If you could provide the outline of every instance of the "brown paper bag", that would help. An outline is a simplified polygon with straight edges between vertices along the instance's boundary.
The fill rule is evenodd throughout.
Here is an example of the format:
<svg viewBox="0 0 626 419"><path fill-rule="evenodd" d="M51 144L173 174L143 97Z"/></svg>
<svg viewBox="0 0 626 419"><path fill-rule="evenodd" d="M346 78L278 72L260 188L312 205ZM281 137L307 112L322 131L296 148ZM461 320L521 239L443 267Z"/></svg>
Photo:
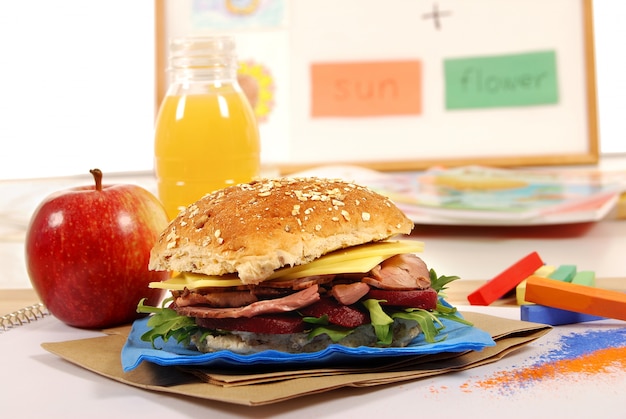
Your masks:
<svg viewBox="0 0 626 419"><path fill-rule="evenodd" d="M126 327L107 330L108 336L72 341L42 344L43 348L77 365L120 382L149 390L164 392L243 405L263 405L348 386L367 387L418 379L466 369L497 361L512 351L537 339L547 333L551 328L545 325L506 319L472 312L462 314L477 327L491 334L496 343L494 347L488 347L479 352L449 353L399 358L378 362L371 366L354 368L337 368L283 371L265 371L245 374L226 371L213 371L201 368L187 368L165 367L145 362L131 372L123 373L120 354L130 329Z"/></svg>

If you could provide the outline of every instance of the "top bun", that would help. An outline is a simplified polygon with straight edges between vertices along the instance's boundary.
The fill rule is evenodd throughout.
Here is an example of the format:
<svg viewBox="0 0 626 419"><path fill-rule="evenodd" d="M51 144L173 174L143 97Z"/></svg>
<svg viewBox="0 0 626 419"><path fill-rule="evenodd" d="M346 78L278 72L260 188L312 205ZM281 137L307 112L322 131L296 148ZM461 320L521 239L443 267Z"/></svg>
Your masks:
<svg viewBox="0 0 626 419"><path fill-rule="evenodd" d="M220 275L236 273L244 284L257 284L268 278L278 268L307 263L329 252L347 247L386 239L398 234L410 234L414 224L387 198L365 187L338 180L311 178L282 178L256 181L229 187L207 195L185 209L175 218L161 235L151 252L150 269Z"/></svg>

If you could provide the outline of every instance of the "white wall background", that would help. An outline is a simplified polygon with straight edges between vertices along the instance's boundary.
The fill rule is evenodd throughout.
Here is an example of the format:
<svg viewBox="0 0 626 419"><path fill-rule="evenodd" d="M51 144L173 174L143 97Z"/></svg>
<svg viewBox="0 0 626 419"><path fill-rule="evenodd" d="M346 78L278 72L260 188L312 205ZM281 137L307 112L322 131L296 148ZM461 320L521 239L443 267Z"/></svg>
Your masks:
<svg viewBox="0 0 626 419"><path fill-rule="evenodd" d="M152 165L152 127L154 118L154 17L152 1L109 0L100 2L77 0L1 0L0 5L0 179L42 177L86 173L95 165L107 172L151 169Z"/></svg>
<svg viewBox="0 0 626 419"><path fill-rule="evenodd" d="M596 81L598 98L601 153L626 153L626 45L624 41L626 37L626 2L610 0L594 0L594 20L596 59Z"/></svg>
<svg viewBox="0 0 626 419"><path fill-rule="evenodd" d="M152 127L154 115L154 18L152 1L136 1L112 0L97 3L78 0L2 0L0 6L0 179L49 177L63 175L84 174L95 165L107 172L123 172L152 170ZM601 146L602 153L626 153L626 142L623 138L626 112L626 55L623 40L626 36L626 2L595 0L597 82Z"/></svg>

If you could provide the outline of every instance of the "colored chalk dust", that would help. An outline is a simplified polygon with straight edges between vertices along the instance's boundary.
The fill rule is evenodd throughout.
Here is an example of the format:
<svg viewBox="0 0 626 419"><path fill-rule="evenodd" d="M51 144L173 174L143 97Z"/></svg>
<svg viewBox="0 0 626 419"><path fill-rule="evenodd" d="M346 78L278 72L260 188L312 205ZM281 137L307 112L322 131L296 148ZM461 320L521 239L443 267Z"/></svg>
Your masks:
<svg viewBox="0 0 626 419"><path fill-rule="evenodd" d="M486 377L467 381L461 385L461 391L466 392L472 392L478 390L485 390L508 396L539 386L567 386L577 382L590 382L620 380L626 376L626 327L618 328L591 330L563 335L543 353L532 358L529 365L497 371Z"/></svg>

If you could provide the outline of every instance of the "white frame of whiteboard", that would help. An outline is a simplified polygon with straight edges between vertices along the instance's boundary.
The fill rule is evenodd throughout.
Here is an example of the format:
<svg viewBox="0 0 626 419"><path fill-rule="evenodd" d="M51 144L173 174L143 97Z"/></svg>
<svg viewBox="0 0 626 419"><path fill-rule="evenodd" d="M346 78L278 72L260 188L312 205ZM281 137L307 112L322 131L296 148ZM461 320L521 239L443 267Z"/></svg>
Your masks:
<svg viewBox="0 0 626 419"><path fill-rule="evenodd" d="M423 23L419 13L434 6L431 2L401 2L412 10L394 10L394 0L384 3L374 0L345 0L338 3L331 0L283 0L286 13L285 23L270 35L286 40L273 45L255 46L260 56L264 47L276 54L276 48L283 50L285 77L277 83L287 101L275 124L282 128L264 139L270 147L270 156L265 155L265 162L277 167L281 173L289 173L324 164L354 164L382 171L418 170L437 165L456 166L476 164L504 167L542 165L594 164L598 162L599 149L592 6L592 0L554 0L538 4L524 0L448 0L438 2L439 9L449 8L457 16L465 16L470 23L450 30L433 31ZM424 65L424 110L422 115L411 117L401 116L365 118L312 118L311 113L310 69L313 63L388 60L419 59ZM444 101L443 59L456 57L493 55L542 50L556 50L560 102L554 106L543 106L454 111L446 111ZM167 88L166 67L167 42L168 36L195 33L183 19L192 14L191 1L156 0L156 97L159 104ZM236 29L231 32L236 37L264 37L267 33ZM172 19L167 7L177 8L176 19ZM372 19L376 19L377 29L372 31ZM489 7L489 14L480 12Z"/></svg>

